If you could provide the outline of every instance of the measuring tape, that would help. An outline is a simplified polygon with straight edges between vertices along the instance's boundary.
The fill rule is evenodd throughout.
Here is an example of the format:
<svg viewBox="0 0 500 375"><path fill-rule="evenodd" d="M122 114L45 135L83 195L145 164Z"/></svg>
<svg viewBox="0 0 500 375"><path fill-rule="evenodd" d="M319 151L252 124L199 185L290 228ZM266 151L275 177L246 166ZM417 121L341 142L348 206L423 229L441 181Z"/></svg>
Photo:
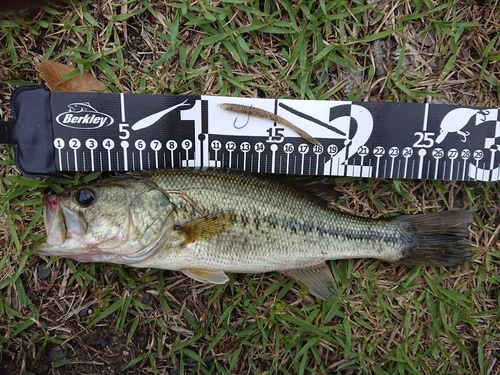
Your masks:
<svg viewBox="0 0 500 375"><path fill-rule="evenodd" d="M55 171L124 171L186 167L230 168L253 172L284 174L349 176L359 177L498 181L500 176L500 117L498 108L467 107L410 103L363 102L241 98L212 96L192 96L104 93L81 93L53 92L48 95L50 118L46 131L51 133L49 152ZM13 103L17 116L35 105L32 99L23 101L23 91L19 92ZM280 121L271 121L278 117L293 124L317 140L317 144L308 141ZM228 104L245 106L247 112L269 113L269 119L247 113L237 113L227 110ZM11 125L9 141L23 148L12 129L29 127L16 116L16 123ZM43 175L46 171L35 171Z"/></svg>

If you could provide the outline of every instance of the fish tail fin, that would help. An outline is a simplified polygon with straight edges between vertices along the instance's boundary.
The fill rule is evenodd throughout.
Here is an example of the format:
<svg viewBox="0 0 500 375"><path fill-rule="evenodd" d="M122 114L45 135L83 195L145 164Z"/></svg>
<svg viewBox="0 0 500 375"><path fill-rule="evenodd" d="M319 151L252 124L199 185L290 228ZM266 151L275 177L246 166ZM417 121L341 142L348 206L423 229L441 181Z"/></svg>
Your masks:
<svg viewBox="0 0 500 375"><path fill-rule="evenodd" d="M459 210L453 210L427 214L423 215L404 215L396 217L393 220L401 222L411 238L409 247L403 252L403 256L397 263L405 265L456 266L468 262L472 256L472 250L470 245L466 240L469 225L471 224L473 217L471 211Z"/></svg>

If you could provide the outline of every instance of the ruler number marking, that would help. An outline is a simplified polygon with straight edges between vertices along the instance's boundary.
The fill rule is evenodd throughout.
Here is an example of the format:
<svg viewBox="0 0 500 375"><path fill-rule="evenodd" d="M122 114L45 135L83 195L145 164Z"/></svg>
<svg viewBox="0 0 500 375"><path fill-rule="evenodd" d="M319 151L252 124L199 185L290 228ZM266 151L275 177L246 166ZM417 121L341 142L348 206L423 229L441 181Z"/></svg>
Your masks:
<svg viewBox="0 0 500 375"><path fill-rule="evenodd" d="M268 138L265 142L272 143L282 143L284 140L284 136L282 132L286 129L282 128L274 127L272 128L267 128Z"/></svg>
<svg viewBox="0 0 500 375"><path fill-rule="evenodd" d="M129 124L125 123L120 123L119 126L119 139L125 140L129 138L130 136L130 132L127 128L129 127Z"/></svg>
<svg viewBox="0 0 500 375"><path fill-rule="evenodd" d="M60 151L64 148L65 144L64 140L60 138L56 138L54 141L54 146L58 151L58 157L59 165L59 169L62 170L62 151Z"/></svg>
<svg viewBox="0 0 500 375"><path fill-rule="evenodd" d="M81 144L80 140L76 138L72 138L69 142L70 148L72 148L74 152L74 159L75 171L78 171L78 165L77 154L77 150L80 148Z"/></svg>
<svg viewBox="0 0 500 375"><path fill-rule="evenodd" d="M250 143L246 142L242 142L244 143L241 143L240 148L242 152L246 153L246 152L250 151L251 146Z"/></svg>
<svg viewBox="0 0 500 375"><path fill-rule="evenodd" d="M433 146L434 144L434 140L432 137L436 134L433 132L415 132L415 134L414 135L418 137L418 140L414 143L413 147L422 148L429 148Z"/></svg>

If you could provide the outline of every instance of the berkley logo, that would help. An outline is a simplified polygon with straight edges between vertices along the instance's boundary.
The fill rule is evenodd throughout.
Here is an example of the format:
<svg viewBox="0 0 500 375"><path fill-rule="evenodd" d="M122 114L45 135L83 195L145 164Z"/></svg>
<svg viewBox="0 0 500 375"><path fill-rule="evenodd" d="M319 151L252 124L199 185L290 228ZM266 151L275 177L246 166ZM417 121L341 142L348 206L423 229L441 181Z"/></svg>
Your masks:
<svg viewBox="0 0 500 375"><path fill-rule="evenodd" d="M86 102L74 103L68 105L69 111L59 114L56 118L56 122L63 126L76 129L94 129L108 126L114 123L114 118L107 114L99 112Z"/></svg>

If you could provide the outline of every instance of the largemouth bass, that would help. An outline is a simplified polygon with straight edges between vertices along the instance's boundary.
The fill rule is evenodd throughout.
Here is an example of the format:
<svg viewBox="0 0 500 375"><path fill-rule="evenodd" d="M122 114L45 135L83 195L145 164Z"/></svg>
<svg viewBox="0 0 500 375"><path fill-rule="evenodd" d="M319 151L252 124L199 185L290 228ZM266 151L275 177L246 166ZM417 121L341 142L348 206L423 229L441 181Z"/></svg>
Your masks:
<svg viewBox="0 0 500 375"><path fill-rule="evenodd" d="M469 260L472 254L470 246L465 239L472 216L469 211L450 211L418 215L405 215L377 220L349 215L329 208L325 203L306 192L258 175L250 175L232 171L172 170L113 177L91 185L73 188L59 195L49 195L44 198L44 216L47 238L33 245L32 250L40 254L68 257L83 262L106 262L179 271L201 282L221 284L229 280L225 272L258 273L278 271L295 280L321 299L330 300L336 297L336 285L326 260L350 258L373 258L406 265L456 266Z"/></svg>

